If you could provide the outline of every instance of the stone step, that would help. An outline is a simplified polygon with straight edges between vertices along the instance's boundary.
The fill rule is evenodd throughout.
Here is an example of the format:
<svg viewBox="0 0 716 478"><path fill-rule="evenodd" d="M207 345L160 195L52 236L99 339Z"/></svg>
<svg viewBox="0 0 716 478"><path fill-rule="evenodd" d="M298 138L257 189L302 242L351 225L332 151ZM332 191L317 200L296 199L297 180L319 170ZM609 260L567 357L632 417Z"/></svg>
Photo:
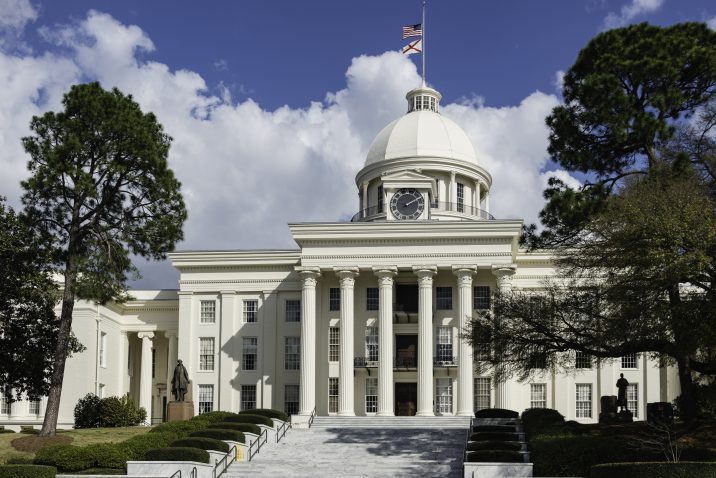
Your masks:
<svg viewBox="0 0 716 478"><path fill-rule="evenodd" d="M311 428L410 428L433 429L458 428L468 430L470 423L470 417L335 417L332 416L328 417L316 417Z"/></svg>

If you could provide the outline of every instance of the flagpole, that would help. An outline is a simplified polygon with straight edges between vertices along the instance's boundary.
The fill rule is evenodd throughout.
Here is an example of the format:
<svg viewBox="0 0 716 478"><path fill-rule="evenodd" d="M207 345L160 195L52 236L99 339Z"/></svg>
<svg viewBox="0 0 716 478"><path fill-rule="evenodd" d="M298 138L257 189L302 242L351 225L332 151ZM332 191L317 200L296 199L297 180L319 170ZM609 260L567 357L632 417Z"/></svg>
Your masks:
<svg viewBox="0 0 716 478"><path fill-rule="evenodd" d="M426 63L425 59L426 41L426 26L425 22L426 6L427 1L423 0L422 3L422 86L425 87L426 85L425 63Z"/></svg>

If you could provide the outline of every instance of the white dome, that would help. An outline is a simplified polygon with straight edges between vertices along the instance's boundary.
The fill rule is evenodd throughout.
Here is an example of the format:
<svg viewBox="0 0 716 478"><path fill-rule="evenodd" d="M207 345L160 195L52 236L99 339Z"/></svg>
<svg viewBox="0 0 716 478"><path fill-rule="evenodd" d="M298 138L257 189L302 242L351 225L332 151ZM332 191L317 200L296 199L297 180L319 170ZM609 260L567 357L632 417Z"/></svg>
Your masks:
<svg viewBox="0 0 716 478"><path fill-rule="evenodd" d="M436 157L460 160L477 163L477 159L472 143L462 129L451 120L431 110L414 110L387 125L375 138L370 148L365 162L365 166L381 161L407 157Z"/></svg>

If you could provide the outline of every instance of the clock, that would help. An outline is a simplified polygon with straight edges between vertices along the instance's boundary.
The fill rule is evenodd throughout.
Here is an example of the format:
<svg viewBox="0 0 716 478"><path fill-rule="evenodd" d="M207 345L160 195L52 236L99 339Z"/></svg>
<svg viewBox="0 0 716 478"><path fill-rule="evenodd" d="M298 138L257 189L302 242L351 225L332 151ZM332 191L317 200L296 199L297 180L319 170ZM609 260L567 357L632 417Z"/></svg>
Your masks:
<svg viewBox="0 0 716 478"><path fill-rule="evenodd" d="M425 204L423 195L417 190L413 188L402 188L393 194L390 204L390 209L394 217L399 220L416 219L423 213Z"/></svg>

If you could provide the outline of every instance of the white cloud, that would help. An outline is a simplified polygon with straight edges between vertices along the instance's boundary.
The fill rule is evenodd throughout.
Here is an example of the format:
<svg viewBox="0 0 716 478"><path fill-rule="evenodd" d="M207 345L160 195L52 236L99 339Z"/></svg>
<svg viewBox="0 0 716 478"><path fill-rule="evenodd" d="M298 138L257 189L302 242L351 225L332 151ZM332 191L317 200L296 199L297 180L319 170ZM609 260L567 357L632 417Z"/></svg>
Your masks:
<svg viewBox="0 0 716 478"><path fill-rule="evenodd" d="M628 4L623 6L618 13L614 12L609 12L604 20L604 29L609 29L621 27L627 25L636 17L656 11L662 6L665 0L631 0Z"/></svg>
<svg viewBox="0 0 716 478"><path fill-rule="evenodd" d="M564 85L564 79L566 72L563 70L559 70L555 72L555 75L553 80L553 84L555 88L556 93L561 97Z"/></svg>
<svg viewBox="0 0 716 478"><path fill-rule="evenodd" d="M707 23L708 27L712 29L712 30L716 30L716 16L714 16L709 19L706 20L706 25Z"/></svg>
<svg viewBox="0 0 716 478"><path fill-rule="evenodd" d="M27 23L37 19L37 11L32 5L29 0L0 0L0 32L12 32L14 33L22 31Z"/></svg>
<svg viewBox="0 0 716 478"><path fill-rule="evenodd" d="M123 25L105 13L91 12L82 22L45 32L45 37L66 47L63 52L38 55L0 53L0 137L0 190L17 206L21 192L18 183L27 173L20 138L29 133L28 124L32 115L61 107L61 94L78 81L99 80L105 88L116 87L133 95L145 111L152 110L174 140L168 161L182 183L189 214L181 249L221 249L295 247L286 226L287 222L340 220L349 217L359 208L354 176L361 167L371 140L384 125L405 112L405 90L421 82L414 64L396 52L354 58L346 72L346 87L302 108L283 107L268 112L250 98L237 103L224 87L211 95L202 77L194 71L171 70L167 65L142 58L154 48L150 38L139 27ZM547 129L543 119L558 102L555 96L535 91L516 106L487 108L479 97L443 106L443 113L460 124L475 144L480 162L492 173L494 179L491 209L499 217L521 217L534 222L542 204L541 193L545 183L542 171L546 164ZM166 279L169 266L142 266L152 287L175 285Z"/></svg>

